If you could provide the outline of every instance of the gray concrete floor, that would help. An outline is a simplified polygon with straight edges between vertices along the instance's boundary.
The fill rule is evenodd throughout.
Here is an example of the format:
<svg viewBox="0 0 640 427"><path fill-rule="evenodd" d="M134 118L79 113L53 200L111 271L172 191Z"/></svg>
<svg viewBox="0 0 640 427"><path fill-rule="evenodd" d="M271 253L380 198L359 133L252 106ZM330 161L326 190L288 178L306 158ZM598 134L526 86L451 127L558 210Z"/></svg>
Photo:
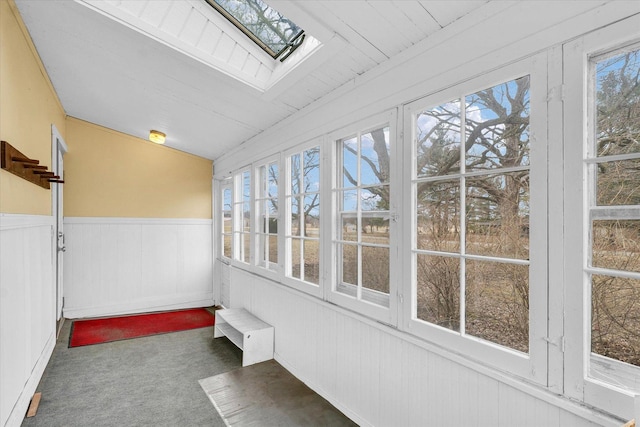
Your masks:
<svg viewBox="0 0 640 427"><path fill-rule="evenodd" d="M37 388L43 394L36 417L24 419L22 426L69 426L221 426L225 425L199 384L199 380L241 367L241 351L225 338L213 340L213 328L211 327L82 347L68 348L71 321L67 320L63 326L51 359Z"/></svg>
<svg viewBox="0 0 640 427"><path fill-rule="evenodd" d="M214 376L201 381L202 387L215 402L225 420L232 426L279 426L283 427L310 426L352 427L357 425L329 403L299 380L273 359Z"/></svg>
<svg viewBox="0 0 640 427"><path fill-rule="evenodd" d="M235 397L239 406L247 407L247 413L233 420L233 425L299 425L322 426L355 425L327 402L274 362L253 369L241 368L242 352L226 338L213 339L213 328L211 327L82 347L68 348L71 321L67 320L63 326L52 355L37 390L43 394L36 417L23 419L22 427L43 426L52 427L103 426L224 426L225 424L199 383L201 379L218 376L230 387L234 386L234 379L244 378L244 383L236 381L241 390ZM260 417L260 405L270 414L269 418ZM281 418L273 413L280 406L284 412ZM258 414L258 421L250 417L251 410Z"/></svg>

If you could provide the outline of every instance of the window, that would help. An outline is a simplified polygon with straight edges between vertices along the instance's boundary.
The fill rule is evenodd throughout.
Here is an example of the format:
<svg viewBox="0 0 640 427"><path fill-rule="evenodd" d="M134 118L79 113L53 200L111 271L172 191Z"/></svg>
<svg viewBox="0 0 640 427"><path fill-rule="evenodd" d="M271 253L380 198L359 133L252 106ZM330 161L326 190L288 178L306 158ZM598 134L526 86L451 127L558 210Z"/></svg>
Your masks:
<svg viewBox="0 0 640 427"><path fill-rule="evenodd" d="M529 76L516 79L418 113L416 117L416 178L414 182L416 211L416 231L415 252L417 272L417 300L415 316L420 319L459 332L494 342L527 353L529 338L529 159Z"/></svg>
<svg viewBox="0 0 640 427"><path fill-rule="evenodd" d="M320 146L314 147L291 154L288 158L289 181L286 192L287 217L286 232L286 251L287 255L286 270L286 276L295 279L316 285L320 284Z"/></svg>
<svg viewBox="0 0 640 427"><path fill-rule="evenodd" d="M593 57L590 62L592 96L590 105L594 128L588 143L585 163L588 179L588 205L587 209L589 233L585 254L587 258L585 271L589 285L591 300L590 342L592 354L590 376L611 382L620 387L638 390L640 358L640 45ZM618 365L617 371L612 371L610 365Z"/></svg>
<svg viewBox="0 0 640 427"><path fill-rule="evenodd" d="M411 241L405 271L411 271L411 287L404 290L411 298L405 309L411 313L406 327L427 339L477 358L546 385L547 349L547 215L546 60L541 56L535 56L405 106L406 133L412 136L411 169L405 173L410 176Z"/></svg>
<svg viewBox="0 0 640 427"><path fill-rule="evenodd" d="M293 22L265 3L261 0L205 0L209 4L226 18L273 58L276 59L284 54L281 60L285 59L297 48L301 45L304 38L304 31Z"/></svg>
<svg viewBox="0 0 640 427"><path fill-rule="evenodd" d="M224 258L232 258L232 242L233 230L232 226L233 222L232 213L232 209L233 205L231 180L224 180L221 186L222 198L222 206L221 215L222 219L221 228L221 243L222 249L221 253Z"/></svg>
<svg viewBox="0 0 640 427"><path fill-rule="evenodd" d="M235 175L235 190L234 192L236 196L233 200L233 212L235 216L234 227L234 235L233 244L235 248L234 255L234 259L246 263L251 263L251 174L249 170L245 170Z"/></svg>
<svg viewBox="0 0 640 427"><path fill-rule="evenodd" d="M337 142L337 183L334 197L337 202L337 220L334 243L338 262L337 268L336 291L354 298L386 307L389 307L390 279L390 176L391 155L389 134L390 126L383 126L342 139Z"/></svg>
<svg viewBox="0 0 640 427"><path fill-rule="evenodd" d="M278 190L279 174L278 163L274 161L257 168L258 186L256 191L257 219L259 223L257 227L256 236L258 243L258 265L265 268L275 270L278 266Z"/></svg>
<svg viewBox="0 0 640 427"><path fill-rule="evenodd" d="M564 259L562 263L566 289L564 329L566 335L564 380L566 395L628 420L634 416L634 395L640 395L640 302L640 237L640 144L640 39L629 40L629 35L637 34L638 20L637 16L586 35L563 46L564 93L563 102L565 153L563 161L564 171Z"/></svg>

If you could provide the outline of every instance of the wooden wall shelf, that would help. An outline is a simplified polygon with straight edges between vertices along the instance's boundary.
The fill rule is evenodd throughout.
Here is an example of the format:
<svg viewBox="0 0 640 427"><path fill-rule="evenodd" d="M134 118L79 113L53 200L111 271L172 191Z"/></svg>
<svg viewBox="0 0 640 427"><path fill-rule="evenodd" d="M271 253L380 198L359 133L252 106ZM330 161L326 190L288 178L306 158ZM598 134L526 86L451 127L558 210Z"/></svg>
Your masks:
<svg viewBox="0 0 640 427"><path fill-rule="evenodd" d="M9 172L46 189L50 189L50 183L65 183L54 172L48 171L47 166L40 165L38 160L30 159L5 141L0 141L1 146L0 165L1 169L7 170Z"/></svg>

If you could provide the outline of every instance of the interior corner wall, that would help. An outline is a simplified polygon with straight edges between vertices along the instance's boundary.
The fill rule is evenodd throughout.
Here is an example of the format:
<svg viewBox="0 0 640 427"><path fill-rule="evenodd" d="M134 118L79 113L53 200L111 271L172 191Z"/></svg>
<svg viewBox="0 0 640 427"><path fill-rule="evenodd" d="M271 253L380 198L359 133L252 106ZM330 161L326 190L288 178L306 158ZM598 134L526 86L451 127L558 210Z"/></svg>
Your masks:
<svg viewBox="0 0 640 427"><path fill-rule="evenodd" d="M213 305L212 264L212 161L182 152L74 118L68 117L67 122L67 143L69 150L65 157L65 182L64 195L66 252L64 266L65 300L64 315L68 318L99 316Z"/></svg>
<svg viewBox="0 0 640 427"><path fill-rule="evenodd" d="M52 268L53 246L52 236L54 220L51 214L52 192L0 169L0 426L19 426L55 345L55 282ZM61 135L65 136L65 113L51 84L14 3L10 0L0 0L0 139L8 142L25 155L39 160L42 165L51 166L52 140L51 125L55 125Z"/></svg>

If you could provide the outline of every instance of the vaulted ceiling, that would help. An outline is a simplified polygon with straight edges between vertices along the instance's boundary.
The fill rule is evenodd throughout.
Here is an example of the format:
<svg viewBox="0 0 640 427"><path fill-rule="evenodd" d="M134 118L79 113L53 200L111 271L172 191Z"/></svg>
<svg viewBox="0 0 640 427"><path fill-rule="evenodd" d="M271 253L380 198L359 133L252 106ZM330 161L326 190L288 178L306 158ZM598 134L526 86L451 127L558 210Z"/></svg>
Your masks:
<svg viewBox="0 0 640 427"><path fill-rule="evenodd" d="M353 81L363 74L455 21L483 7L486 1L390 1L378 0L306 1L272 0L267 2L304 29L308 36L303 46L284 62L272 59L202 0L57 0L41 1L15 0L67 115L146 139L151 128L167 133L167 145L183 151L214 159L341 86Z"/></svg>

